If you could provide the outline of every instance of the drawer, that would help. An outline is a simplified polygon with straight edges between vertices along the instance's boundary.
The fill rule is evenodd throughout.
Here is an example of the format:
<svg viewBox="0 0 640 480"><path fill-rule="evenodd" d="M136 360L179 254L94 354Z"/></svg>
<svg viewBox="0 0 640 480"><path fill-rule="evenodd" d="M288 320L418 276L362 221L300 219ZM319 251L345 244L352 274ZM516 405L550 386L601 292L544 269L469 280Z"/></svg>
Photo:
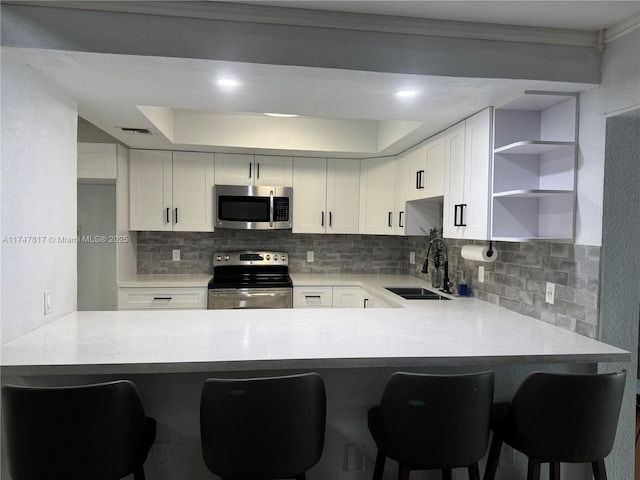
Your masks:
<svg viewBox="0 0 640 480"><path fill-rule="evenodd" d="M207 297L208 291L206 287L171 287L149 288L126 287L118 289L118 310L146 309L207 309Z"/></svg>
<svg viewBox="0 0 640 480"><path fill-rule="evenodd" d="M333 304L332 291L332 286L313 286L293 287L293 308L332 308Z"/></svg>

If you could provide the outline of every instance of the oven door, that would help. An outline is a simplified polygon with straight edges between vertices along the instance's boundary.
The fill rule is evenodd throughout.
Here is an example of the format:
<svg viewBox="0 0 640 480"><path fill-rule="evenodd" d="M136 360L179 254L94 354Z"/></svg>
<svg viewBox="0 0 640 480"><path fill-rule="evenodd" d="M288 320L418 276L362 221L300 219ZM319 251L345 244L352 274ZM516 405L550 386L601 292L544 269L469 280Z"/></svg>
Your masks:
<svg viewBox="0 0 640 480"><path fill-rule="evenodd" d="M254 309L277 308L292 308L292 301L293 297L291 288L245 288L241 289L209 289L208 309Z"/></svg>

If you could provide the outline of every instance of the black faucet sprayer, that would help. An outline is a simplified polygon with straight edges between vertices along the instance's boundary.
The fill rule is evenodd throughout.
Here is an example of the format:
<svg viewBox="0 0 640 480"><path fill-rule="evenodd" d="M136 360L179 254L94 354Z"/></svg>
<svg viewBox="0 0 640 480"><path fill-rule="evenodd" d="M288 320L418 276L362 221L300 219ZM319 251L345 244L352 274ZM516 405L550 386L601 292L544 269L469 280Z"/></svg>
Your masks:
<svg viewBox="0 0 640 480"><path fill-rule="evenodd" d="M430 241L425 260L423 264L422 273L428 273L428 261L430 252L435 243L439 243L444 253L443 255L444 259L444 275L442 288L439 290L445 293L452 293L450 289L450 281L448 275L448 256L447 247L442 238L434 238ZM438 263L436 260L435 268L439 267Z"/></svg>

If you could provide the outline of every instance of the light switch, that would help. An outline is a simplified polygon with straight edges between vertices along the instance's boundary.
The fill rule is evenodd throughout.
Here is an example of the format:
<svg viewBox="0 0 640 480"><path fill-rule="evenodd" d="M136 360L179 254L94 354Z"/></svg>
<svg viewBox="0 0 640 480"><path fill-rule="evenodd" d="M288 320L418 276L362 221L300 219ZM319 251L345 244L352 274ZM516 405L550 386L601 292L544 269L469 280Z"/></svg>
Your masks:
<svg viewBox="0 0 640 480"><path fill-rule="evenodd" d="M307 251L307 262L310 263L314 262L314 251Z"/></svg>
<svg viewBox="0 0 640 480"><path fill-rule="evenodd" d="M172 260L175 261L180 261L180 250L178 249L173 249L172 254Z"/></svg>

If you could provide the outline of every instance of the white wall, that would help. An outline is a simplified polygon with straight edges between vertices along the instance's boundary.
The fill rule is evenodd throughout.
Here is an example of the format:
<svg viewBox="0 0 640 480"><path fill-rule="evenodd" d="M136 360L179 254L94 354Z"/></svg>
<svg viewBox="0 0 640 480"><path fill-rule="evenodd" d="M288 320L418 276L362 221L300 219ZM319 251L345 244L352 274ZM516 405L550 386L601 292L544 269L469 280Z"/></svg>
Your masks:
<svg viewBox="0 0 640 480"><path fill-rule="evenodd" d="M587 91L580 96L580 123L579 140L580 146L578 176L578 208L576 220L576 244L589 245L602 245L602 213L605 152L605 127L606 117L634 108L640 108L640 58L637 51L640 40L640 28L635 31L607 44L602 61L601 85Z"/></svg>
<svg viewBox="0 0 640 480"><path fill-rule="evenodd" d="M76 157L77 107L75 101L53 88L42 78L28 68L11 63L2 56L1 113L2 117L1 148L2 243L1 248L1 336L4 343L76 309L76 243L63 243L60 237L76 239ZM51 290L53 302L51 315L44 316L44 290ZM32 243L18 243L21 236L31 237Z"/></svg>

